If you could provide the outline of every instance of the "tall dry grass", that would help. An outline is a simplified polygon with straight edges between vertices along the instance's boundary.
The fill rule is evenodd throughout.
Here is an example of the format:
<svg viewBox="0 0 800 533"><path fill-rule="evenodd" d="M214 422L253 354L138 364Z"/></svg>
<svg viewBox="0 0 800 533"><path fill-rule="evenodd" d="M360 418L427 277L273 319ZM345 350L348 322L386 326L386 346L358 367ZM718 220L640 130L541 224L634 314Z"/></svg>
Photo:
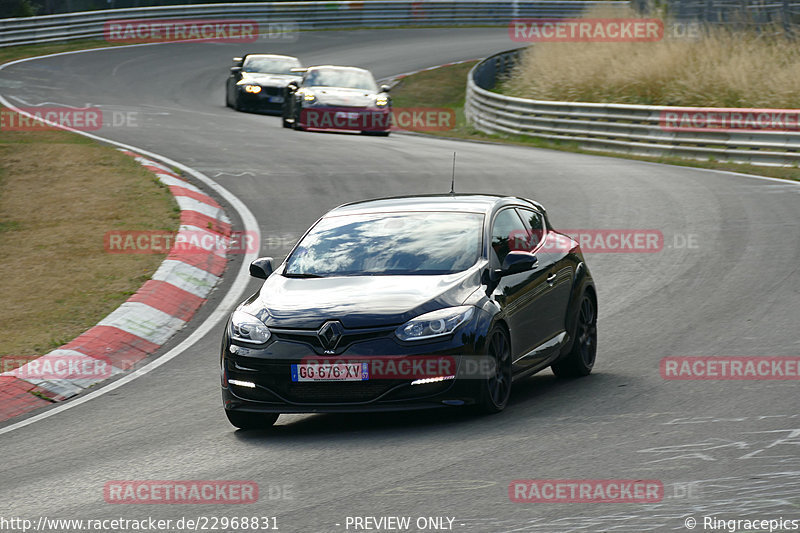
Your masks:
<svg viewBox="0 0 800 533"><path fill-rule="evenodd" d="M525 52L519 66L502 86L502 93L529 98L566 101L607 102L654 105L776 108L800 108L800 41L790 41L779 35L767 36L749 32L711 31L694 40L683 40L671 37L670 26L667 22L664 40L656 42L636 43L536 43ZM586 17L611 16L607 13L593 12Z"/></svg>

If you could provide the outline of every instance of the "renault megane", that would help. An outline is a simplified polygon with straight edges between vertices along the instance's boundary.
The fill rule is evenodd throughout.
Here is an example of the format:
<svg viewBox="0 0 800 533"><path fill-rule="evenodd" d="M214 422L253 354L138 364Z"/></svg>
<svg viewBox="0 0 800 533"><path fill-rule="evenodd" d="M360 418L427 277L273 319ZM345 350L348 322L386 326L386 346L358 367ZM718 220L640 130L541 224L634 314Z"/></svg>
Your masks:
<svg viewBox="0 0 800 533"><path fill-rule="evenodd" d="M542 205L522 198L486 195L454 194L377 199L341 205L324 215L303 236L280 266L268 257L252 262L249 273L265 280L261 288L233 312L225 329L221 352L221 374L224 410L231 423L242 429L274 424L280 413L385 411L469 405L488 413L501 411L508 403L512 382L549 367L559 376L585 376L592 371L596 353L598 304L594 281L577 242L552 228Z"/></svg>

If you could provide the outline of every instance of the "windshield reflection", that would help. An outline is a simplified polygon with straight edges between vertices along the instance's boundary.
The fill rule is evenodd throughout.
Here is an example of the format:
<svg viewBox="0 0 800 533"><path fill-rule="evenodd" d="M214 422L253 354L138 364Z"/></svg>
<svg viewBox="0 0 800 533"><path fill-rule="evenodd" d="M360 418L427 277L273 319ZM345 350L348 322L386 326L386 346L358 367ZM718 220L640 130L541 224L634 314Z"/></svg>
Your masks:
<svg viewBox="0 0 800 533"><path fill-rule="evenodd" d="M372 75L368 72L360 70L348 69L324 69L320 68L309 71L303 82L303 86L321 86L359 89L374 92L379 91Z"/></svg>
<svg viewBox="0 0 800 533"><path fill-rule="evenodd" d="M243 72L252 73L263 73L285 75L293 74L290 69L299 67L300 63L295 60L287 58L276 58L254 57L251 56L246 59L242 68Z"/></svg>
<svg viewBox="0 0 800 533"><path fill-rule="evenodd" d="M321 220L300 243L287 261L285 275L296 277L363 275L440 275L464 271L479 259L482 242L483 215L472 213L415 212L405 213L335 216Z"/></svg>

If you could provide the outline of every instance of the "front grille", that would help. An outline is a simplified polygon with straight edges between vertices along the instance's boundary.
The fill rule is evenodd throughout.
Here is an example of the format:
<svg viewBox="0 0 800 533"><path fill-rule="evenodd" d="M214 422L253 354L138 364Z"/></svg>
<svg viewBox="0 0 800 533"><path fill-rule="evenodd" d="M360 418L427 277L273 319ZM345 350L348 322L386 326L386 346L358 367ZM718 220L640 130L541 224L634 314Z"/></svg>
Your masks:
<svg viewBox="0 0 800 533"><path fill-rule="evenodd" d="M399 384L392 380L375 380L359 382L306 382L298 383L287 381L282 390L277 392L292 402L303 403L341 403L364 402L374 400Z"/></svg>
<svg viewBox="0 0 800 533"><path fill-rule="evenodd" d="M272 390L280 389L280 397L264 387L249 388L232 386L236 395L246 400L272 404L283 404L287 401L296 404L331 404L366 403L381 398L381 401L394 402L406 400L420 400L442 393L451 387L454 382L450 380L424 385L411 386L406 382L382 380L361 382L333 382L303 383L287 382L284 386L272 387ZM388 395L382 396L390 391Z"/></svg>
<svg viewBox="0 0 800 533"><path fill-rule="evenodd" d="M374 400L399 385L407 385L410 381L404 380L380 379L361 381L316 382L291 382L290 363L241 358L235 358L235 364L240 366L239 369L231 368L230 378L256 382L256 389L237 388L236 393L243 398L266 402L274 402L280 398L293 403L361 403ZM245 370L240 367L252 369L253 373Z"/></svg>
<svg viewBox="0 0 800 533"><path fill-rule="evenodd" d="M284 89L280 87L262 87L262 93L271 96L279 96L283 95Z"/></svg>
<svg viewBox="0 0 800 533"><path fill-rule="evenodd" d="M340 353L353 344L370 340L389 337L394 332L395 328L393 326L391 329L383 328L376 330L345 330L336 347L336 352ZM317 334L317 330L289 330L269 328L276 339L307 344L319 352L324 350Z"/></svg>
<svg viewBox="0 0 800 533"><path fill-rule="evenodd" d="M231 385L231 390L239 397L248 400L266 403L284 404L285 401L268 390L257 386L256 388L242 387Z"/></svg>

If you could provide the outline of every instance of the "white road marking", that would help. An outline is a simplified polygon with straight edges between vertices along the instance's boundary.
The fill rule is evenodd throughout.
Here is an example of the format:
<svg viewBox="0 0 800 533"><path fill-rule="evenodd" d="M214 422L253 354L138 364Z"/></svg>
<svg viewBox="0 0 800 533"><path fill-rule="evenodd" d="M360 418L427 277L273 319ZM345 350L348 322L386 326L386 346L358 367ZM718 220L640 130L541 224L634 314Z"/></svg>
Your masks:
<svg viewBox="0 0 800 533"><path fill-rule="evenodd" d="M242 171L244 172L234 173L222 172L218 172L213 176L215 177L219 177L225 175L225 176L240 177L247 175L255 177L255 173L247 171Z"/></svg>
<svg viewBox="0 0 800 533"><path fill-rule="evenodd" d="M166 259L153 275L151 279L158 281L166 281L178 288L191 293L198 297L205 298L217 284L219 277L209 272L179 260Z"/></svg>
<svg viewBox="0 0 800 533"><path fill-rule="evenodd" d="M211 205L196 199L181 195L175 195L175 199L179 207L183 211L195 211L212 218L218 219L223 222L228 222L224 217L222 209Z"/></svg>
<svg viewBox="0 0 800 533"><path fill-rule="evenodd" d="M116 309L96 324L100 326L106 326L115 327L130 334L160 346L164 345L171 337L185 326L186 322L172 315L141 302L124 302Z"/></svg>
<svg viewBox="0 0 800 533"><path fill-rule="evenodd" d="M82 107L74 106L66 104L56 102L52 102L48 101L36 104L30 103L20 97L16 96L10 96L8 97L18 102L27 107L43 107L48 105L56 107L64 108L77 109L85 109L93 106L89 102Z"/></svg>
<svg viewBox="0 0 800 533"><path fill-rule="evenodd" d="M221 319L226 318L230 308L237 304L249 281L248 277L249 263L258 256L258 252L248 252L245 256L237 278L224 298L211 314L192 334L170 351L134 372L120 379L86 395L14 424L0 428L0 435L13 431L54 415L112 391L137 378L148 373L178 356L208 333ZM59 125L54 126L129 150L163 162L191 175L208 185L233 206L242 219L245 231L254 231L260 243L260 231L255 217L243 202L208 176L169 158L122 143ZM0 71L9 66L39 59L117 49L160 45L169 43L158 42L156 43L142 43L124 46L112 46L50 54L16 60L0 65ZM788 182L782 179L720 170L686 167L697 171L724 174L800 186L800 182ZM14 111L33 118L30 114L17 108L0 94L0 104ZM639 161L640 163L662 166L665 164ZM602 153L596 155L603 157Z"/></svg>

